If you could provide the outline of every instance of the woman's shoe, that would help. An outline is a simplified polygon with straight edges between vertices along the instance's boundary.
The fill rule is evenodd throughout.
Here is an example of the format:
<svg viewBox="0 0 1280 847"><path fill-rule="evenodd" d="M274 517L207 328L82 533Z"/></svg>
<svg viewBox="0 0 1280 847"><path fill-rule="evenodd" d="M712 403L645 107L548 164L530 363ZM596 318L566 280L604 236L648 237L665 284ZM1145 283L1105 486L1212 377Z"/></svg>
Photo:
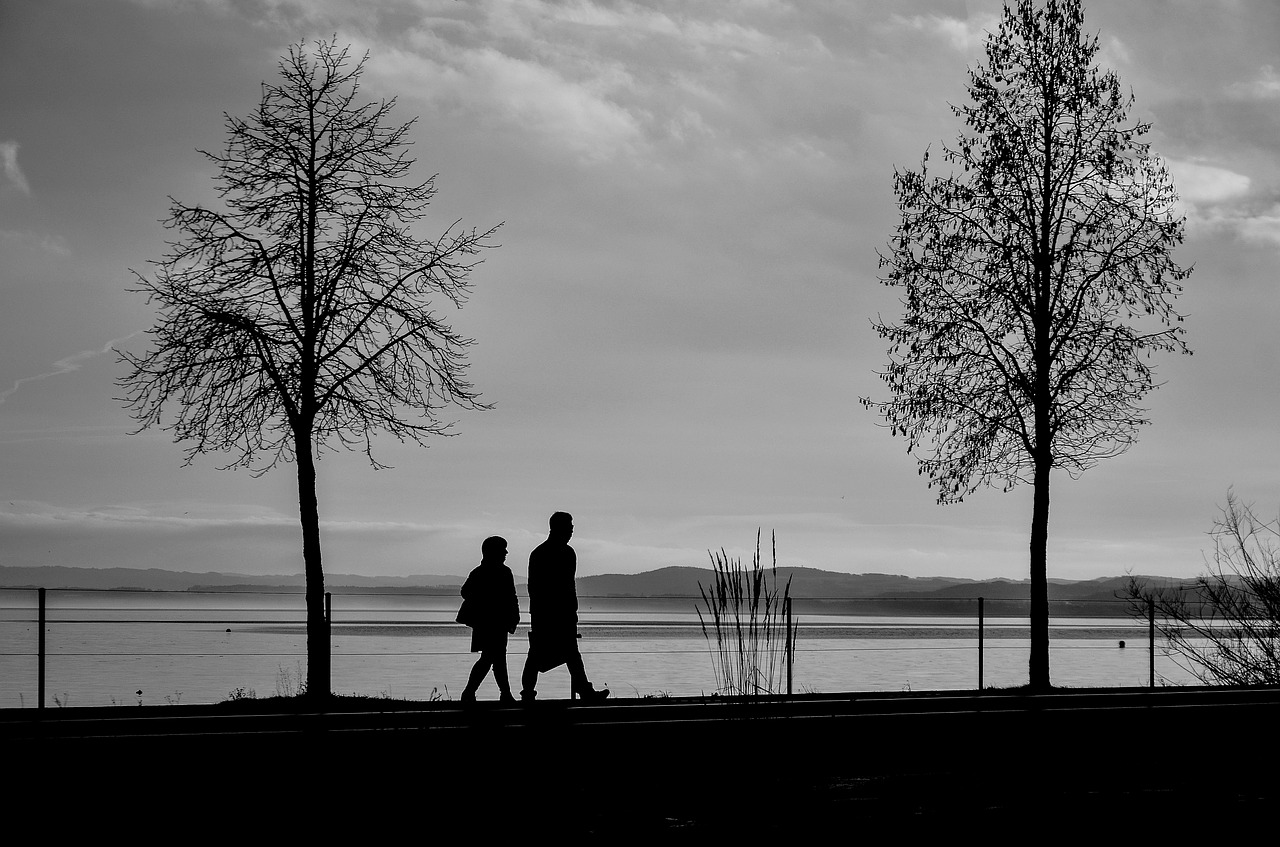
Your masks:
<svg viewBox="0 0 1280 847"><path fill-rule="evenodd" d="M607 688L597 690L589 687L584 690L573 690L571 696L582 700L584 703L597 702L601 701L608 697L610 692Z"/></svg>

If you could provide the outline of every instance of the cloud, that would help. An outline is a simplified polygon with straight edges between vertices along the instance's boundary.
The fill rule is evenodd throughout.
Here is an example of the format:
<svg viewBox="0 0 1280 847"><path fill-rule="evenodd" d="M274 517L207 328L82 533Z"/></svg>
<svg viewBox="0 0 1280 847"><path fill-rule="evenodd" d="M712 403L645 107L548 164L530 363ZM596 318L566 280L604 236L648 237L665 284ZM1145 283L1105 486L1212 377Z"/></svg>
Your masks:
<svg viewBox="0 0 1280 847"><path fill-rule="evenodd" d="M30 186L18 163L17 156L19 145L12 141L2 141L0 145L0 163L5 179L25 195L31 195Z"/></svg>
<svg viewBox="0 0 1280 847"><path fill-rule="evenodd" d="M329 0L298 4L269 0L227 6L230 0L206 0L211 7L261 24L282 27L307 40L337 31L339 42L352 44L354 56L370 52L368 90L398 93L403 100L428 101L437 113L478 123L481 135L516 135L522 145L553 157L596 163L626 158L666 162L670 147L698 148L745 127L759 135L771 104L803 102L795 87L813 92L812 70L832 61L821 38L807 30L795 30L796 11L773 1L653 8L641 3L547 2L543 0L479 0L473 3L421 2L394 4L372 12Z"/></svg>
<svg viewBox="0 0 1280 847"><path fill-rule="evenodd" d="M1280 201L1231 223L1244 240L1273 246L1280 247Z"/></svg>
<svg viewBox="0 0 1280 847"><path fill-rule="evenodd" d="M1183 201L1194 206L1220 203L1241 198L1248 194L1251 182L1249 177L1223 168L1187 161L1170 160L1166 163L1174 179L1174 183Z"/></svg>
<svg viewBox="0 0 1280 847"><path fill-rule="evenodd" d="M991 16L978 17L967 20L946 16L933 14L907 17L894 14L890 20L890 27L898 29L904 29L923 33L943 39L956 51L971 54L981 51L986 41L988 34L998 28L998 18Z"/></svg>
<svg viewBox="0 0 1280 847"><path fill-rule="evenodd" d="M1273 197L1258 197L1251 177L1224 168L1193 161L1169 160L1167 164L1180 196L1180 206L1187 219L1190 231L1211 232L1227 232L1244 241L1259 244L1280 246L1280 203Z"/></svg>
<svg viewBox="0 0 1280 847"><path fill-rule="evenodd" d="M683 49L704 49L759 56L772 54L780 47L775 38L757 27L729 18L735 15L748 15L769 9L728 6L713 10L709 8L681 8L679 14L670 14L634 3L622 3L608 7L583 0L563 3L540 0L493 0L485 5L489 29L512 39L528 42L540 42L552 50L547 55L554 58L556 45L593 43L600 47L648 44L654 39L679 43Z"/></svg>
<svg viewBox="0 0 1280 847"><path fill-rule="evenodd" d="M431 92L432 99L446 99L490 121L497 120L553 150L567 151L590 163L647 154L653 143L710 139L706 107L725 113L724 103L737 74L756 72L782 55L815 48L811 41L789 46L737 17L750 9L696 10L672 14L628 3L608 7L582 2L548 3L535 0L481 3L482 22L445 28L419 26L398 42L395 62L406 66L398 80L418 79L417 90ZM375 64L384 68L385 46L373 52Z"/></svg>
<svg viewBox="0 0 1280 847"><path fill-rule="evenodd" d="M1232 85L1228 88L1228 95L1237 99L1250 100L1271 100L1280 99L1280 73L1270 64L1261 67L1257 77L1247 82L1239 82Z"/></svg>
<svg viewBox="0 0 1280 847"><path fill-rule="evenodd" d="M39 249L52 255L63 256L69 255L70 251L65 240L60 236L43 235L24 231L0 230L0 239L13 242L19 245L34 245Z"/></svg>
<svg viewBox="0 0 1280 847"><path fill-rule="evenodd" d="M549 149L571 152L584 161L603 161L633 151L642 140L642 129L635 116L609 96L612 91L626 84L625 74L602 66L573 77L564 70L531 59L514 56L492 47L473 49L445 44L433 36L424 36L408 48L384 49L371 54L369 69L393 88L436 104L442 111L461 110L474 114L484 123L519 131L524 137L538 140Z"/></svg>
<svg viewBox="0 0 1280 847"><path fill-rule="evenodd" d="M1127 66L1132 64L1132 55L1128 46L1117 37L1111 36L1101 45L1100 54L1101 64L1105 67L1117 65L1123 65Z"/></svg>
<svg viewBox="0 0 1280 847"><path fill-rule="evenodd" d="M302 568L298 515L263 506L193 502L139 503L112 506L70 507L35 501L0 501L0 536L6 540L0 551L0 565L32 566L46 564L85 567L130 567L263 574L300 573ZM479 540L492 534L492 528L478 524L437 525L400 521L322 521L325 572L394 576L419 574L464 575L479 561ZM507 532L514 549L531 549L542 537ZM424 561L423 550L431 550L430 561ZM524 570L514 561L518 574Z"/></svg>
<svg viewBox="0 0 1280 847"><path fill-rule="evenodd" d="M591 160L607 159L630 148L641 137L641 130L636 120L626 109L611 101L603 90L614 86L600 70L583 81L567 79L556 69L506 55L496 50L484 50L469 56L469 65L473 72L487 87L492 101L509 116L513 123L530 129L546 137L557 140Z"/></svg>
<svg viewBox="0 0 1280 847"><path fill-rule="evenodd" d="M59 375L78 371L85 362L114 350L116 346L144 332L140 330L108 342L99 350L84 350L54 362L52 366L53 370L16 380L10 388L0 393L0 404L2 404L24 384L42 380Z"/></svg>

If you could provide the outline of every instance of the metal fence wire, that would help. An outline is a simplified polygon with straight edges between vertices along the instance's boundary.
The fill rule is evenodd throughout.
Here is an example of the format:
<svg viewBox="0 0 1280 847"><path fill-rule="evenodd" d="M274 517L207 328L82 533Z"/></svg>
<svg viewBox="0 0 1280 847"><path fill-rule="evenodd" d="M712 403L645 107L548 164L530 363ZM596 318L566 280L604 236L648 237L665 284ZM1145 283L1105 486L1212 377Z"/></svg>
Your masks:
<svg viewBox="0 0 1280 847"><path fill-rule="evenodd" d="M161 639L147 649L113 650L98 642L49 653L49 633L110 627L155 628L192 626L305 632L305 607L301 593L266 591L137 591L33 588L0 590L0 624L38 632L33 650L11 643L0 644L0 658L36 664L38 708L46 707L47 667L52 656L122 660L142 658L190 659L225 654L226 650L176 649ZM985 598L943 599L912 597L796 597L789 598L785 608L785 661L787 694L794 690L793 667L798 658L810 663L841 654L887 651L973 652L975 689L985 688L986 659L1013 640L1027 638L1029 601ZM653 652L622 645L630 638L679 642L661 650L663 656L707 654L708 646L684 646L686 640L704 635L699 622L690 616L699 598L691 595L648 595L623 597L580 595L580 629L588 635L595 631L610 635L594 644L593 656L649 655ZM467 629L453 621L457 597L435 593L352 593L336 595L326 594L326 621L330 637L365 634L466 636ZM1081 635L1071 621L1087 614L1129 624L1125 631L1133 633L1133 609L1127 601L1050 601L1052 630L1059 635ZM399 649L345 650L343 657L372 660L419 657L462 657L470 655L466 648L434 649L428 640L398 638ZM1154 609L1147 607L1146 648L1150 657L1147 685L1155 688L1157 648ZM235 656L302 660L306 651L244 650ZM1104 625L1083 635L1116 634ZM1092 649L1070 644L1055 646L1055 650ZM902 615L909 608L916 616Z"/></svg>

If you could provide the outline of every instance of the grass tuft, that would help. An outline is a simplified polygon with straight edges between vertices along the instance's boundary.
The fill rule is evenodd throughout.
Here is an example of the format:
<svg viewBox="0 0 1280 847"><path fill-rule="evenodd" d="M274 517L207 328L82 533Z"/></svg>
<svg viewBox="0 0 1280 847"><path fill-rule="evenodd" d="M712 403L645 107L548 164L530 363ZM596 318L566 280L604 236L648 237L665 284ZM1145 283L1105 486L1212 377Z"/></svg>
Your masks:
<svg viewBox="0 0 1280 847"><path fill-rule="evenodd" d="M783 589L778 586L776 551L776 535L772 535L772 568L768 571L762 566L759 529L750 571L737 559L730 558L723 549L717 553L711 552L714 578L709 586L698 585L705 609L695 608L711 653L718 694L741 696L784 693L788 680L788 659L793 663L797 628L790 625L785 613L790 605L790 577Z"/></svg>

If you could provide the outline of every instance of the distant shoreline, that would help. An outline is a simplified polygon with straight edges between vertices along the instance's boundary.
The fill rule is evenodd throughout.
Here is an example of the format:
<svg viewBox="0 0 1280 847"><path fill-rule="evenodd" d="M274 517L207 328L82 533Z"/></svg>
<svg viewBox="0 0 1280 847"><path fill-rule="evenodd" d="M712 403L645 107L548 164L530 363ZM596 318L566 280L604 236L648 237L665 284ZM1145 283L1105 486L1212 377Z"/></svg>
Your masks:
<svg viewBox="0 0 1280 847"><path fill-rule="evenodd" d="M994 618L1026 615L1030 597L1030 580L912 577L879 573L849 574L806 568L779 567L775 576L780 587L789 581L794 613L801 614L972 616L981 597L984 614ZM256 576L216 572L200 573L147 569L46 566L0 566L0 589L102 590L152 592L269 593L302 594L306 589L302 574ZM578 596L583 603L621 601L670 602L697 601L714 573L708 568L666 567L642 573L580 576L577 581ZM1085 617L1131 617L1126 590L1131 576L1076 581L1056 579L1049 582L1049 598L1056 616ZM347 574L326 574L325 591L337 595L367 594L457 598L464 577L456 575L419 575L403 577L369 577ZM1134 576L1150 585L1188 584L1193 581L1166 577ZM517 590L522 596L528 594L524 581L517 579Z"/></svg>

